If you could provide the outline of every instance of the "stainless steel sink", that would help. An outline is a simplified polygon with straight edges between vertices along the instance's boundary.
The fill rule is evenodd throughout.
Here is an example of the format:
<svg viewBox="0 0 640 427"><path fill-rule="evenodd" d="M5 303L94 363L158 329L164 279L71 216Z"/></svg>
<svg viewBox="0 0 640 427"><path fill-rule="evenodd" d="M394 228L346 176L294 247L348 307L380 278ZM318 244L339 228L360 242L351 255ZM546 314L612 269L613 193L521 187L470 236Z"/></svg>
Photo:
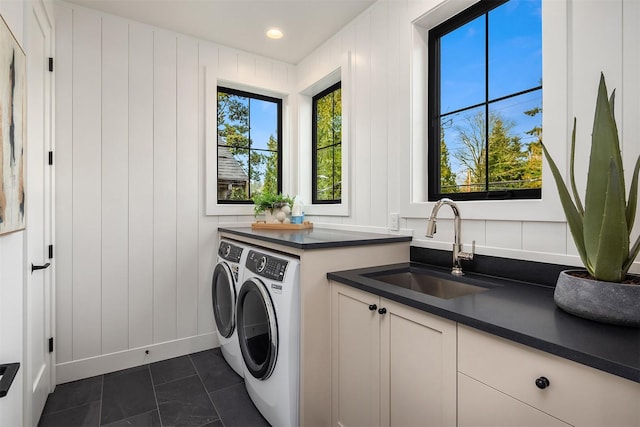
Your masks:
<svg viewBox="0 0 640 427"><path fill-rule="evenodd" d="M411 269L408 271L404 271L389 273L376 273L366 276L373 279L396 286L408 289L443 299L450 299L489 290L489 288L478 286L447 279L438 275L434 275L424 271Z"/></svg>

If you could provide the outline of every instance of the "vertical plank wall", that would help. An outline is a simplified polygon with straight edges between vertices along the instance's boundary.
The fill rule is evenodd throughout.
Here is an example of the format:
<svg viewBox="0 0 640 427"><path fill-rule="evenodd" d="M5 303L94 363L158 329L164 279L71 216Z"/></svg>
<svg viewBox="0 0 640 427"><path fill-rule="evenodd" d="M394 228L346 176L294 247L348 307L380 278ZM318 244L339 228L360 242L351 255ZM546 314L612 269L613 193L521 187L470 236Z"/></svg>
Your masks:
<svg viewBox="0 0 640 427"><path fill-rule="evenodd" d="M248 218L204 216L205 108L204 87L206 66L215 66L220 77L230 81L280 80L285 82L293 76L291 66L80 7L62 4L56 7L56 190L57 332L58 383L207 348L216 344L210 294L211 271L215 263L218 224Z"/></svg>
<svg viewBox="0 0 640 427"><path fill-rule="evenodd" d="M399 188L410 184L400 180L410 163L409 154L401 149L411 136L411 15L415 9L429 10L439 2L424 0L418 2L380 0L297 65L289 65L86 9L61 3L56 22L56 100L57 342L59 383L94 373L97 367L132 365L142 361L141 349L152 347L152 357L165 357L214 343L209 284L219 224L250 219L204 215L205 161L205 67L214 66L221 78L256 85L275 79L300 92L341 66L345 53L351 52L350 175L350 216L313 216L312 221L387 231L389 212L399 212L407 202ZM568 115L582 117L578 131L589 137L598 72L605 71L610 88L617 87L616 108L626 160L636 158L640 150L636 117L640 112L640 85L636 77L640 64L640 52L633 41L639 37L640 3L634 0L613 0L604 7L595 2L571 2L567 21L568 35L567 84ZM463 221L463 241L476 240L478 253L579 265L565 222L523 220L515 209L510 220L476 219ZM414 234L413 245L449 249L454 227L443 220L435 240L424 239L426 211L419 218L401 217L400 227ZM578 177L586 171L586 153L578 152ZM289 188L296 188L301 178L286 171ZM609 30L604 34L592 31L603 21Z"/></svg>
<svg viewBox="0 0 640 427"><path fill-rule="evenodd" d="M350 172L353 177L351 216L318 217L313 220L348 225L367 225L385 231L388 226L388 213L401 211L403 205L409 203L398 189L411 183L401 181L402 171L411 165L409 153L399 150L411 136L411 90L410 59L412 19L416 19L415 10L430 11L440 2L424 0L419 2L381 1L377 3L297 65L297 81L305 84L318 80L340 65L340 55L350 50L355 58L353 66L354 86L352 120L352 162ZM568 117L578 116L578 133L585 148L589 145L599 73L604 71L610 91L616 87L616 113L624 150L626 181L630 181L634 163L640 153L640 144L636 143L640 130L635 119L640 113L640 84L637 78L640 65L640 52L635 44L640 31L631 22L640 17L640 3L633 0L614 0L607 2L569 2L567 23L568 34L566 63L550 68L552 73L569 66L567 76L555 76L568 87ZM510 220L480 219L464 219L462 227L464 244L476 241L478 253L546 262L581 265L565 222L525 220L517 209L509 208ZM434 239L424 238L429 206L425 204L424 213L419 216L401 217L400 226L414 235L412 245L449 250L453 237L453 225L450 220L442 219ZM582 183L587 170L588 152L587 148L577 151L576 175ZM569 151L569 138L550 142L565 145ZM546 177L544 185L556 189L551 177ZM468 203L462 210L462 217L473 206ZM505 209L497 201L495 209ZM632 269L640 271L637 261ZM571 129L565 129L565 134L570 135Z"/></svg>

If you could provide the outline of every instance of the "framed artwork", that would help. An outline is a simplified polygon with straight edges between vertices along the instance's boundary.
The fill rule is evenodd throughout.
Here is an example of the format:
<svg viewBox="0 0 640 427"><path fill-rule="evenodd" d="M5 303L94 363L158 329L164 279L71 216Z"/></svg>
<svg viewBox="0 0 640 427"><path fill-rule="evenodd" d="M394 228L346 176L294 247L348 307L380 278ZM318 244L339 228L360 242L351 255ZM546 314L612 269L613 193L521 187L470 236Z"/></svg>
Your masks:
<svg viewBox="0 0 640 427"><path fill-rule="evenodd" d="M24 53L3 18L0 16L0 235L24 229L25 225L25 167L24 144L26 139L25 124L26 115L25 100L26 66L26 58Z"/></svg>

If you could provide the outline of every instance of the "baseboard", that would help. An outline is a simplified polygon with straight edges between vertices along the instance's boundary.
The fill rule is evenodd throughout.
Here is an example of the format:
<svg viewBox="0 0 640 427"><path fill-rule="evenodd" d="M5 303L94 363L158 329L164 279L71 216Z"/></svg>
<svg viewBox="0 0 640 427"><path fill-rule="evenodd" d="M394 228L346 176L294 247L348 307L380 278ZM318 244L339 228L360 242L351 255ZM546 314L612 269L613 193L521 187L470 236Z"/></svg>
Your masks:
<svg viewBox="0 0 640 427"><path fill-rule="evenodd" d="M60 384L133 367L194 353L212 348L219 347L218 335L214 332L151 345L73 361L62 363L56 365L56 384Z"/></svg>

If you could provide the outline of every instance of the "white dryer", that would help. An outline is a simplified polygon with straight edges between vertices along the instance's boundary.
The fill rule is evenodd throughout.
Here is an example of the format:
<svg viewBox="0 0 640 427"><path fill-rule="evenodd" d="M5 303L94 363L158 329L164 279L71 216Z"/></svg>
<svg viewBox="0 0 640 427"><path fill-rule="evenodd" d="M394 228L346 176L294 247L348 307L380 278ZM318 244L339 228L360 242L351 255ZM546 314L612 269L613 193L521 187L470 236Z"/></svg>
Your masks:
<svg viewBox="0 0 640 427"><path fill-rule="evenodd" d="M229 365L238 375L243 376L243 364L239 346L236 325L236 309L237 295L242 279L247 249L244 245L222 239L219 244L217 262L213 272L212 283L212 301L214 317L222 354Z"/></svg>
<svg viewBox="0 0 640 427"><path fill-rule="evenodd" d="M280 427L297 426L299 422L299 341L300 320L299 283L299 259L250 247L246 259L243 282L238 295L237 310L238 339L244 363L244 373L246 389L256 407L271 425Z"/></svg>

